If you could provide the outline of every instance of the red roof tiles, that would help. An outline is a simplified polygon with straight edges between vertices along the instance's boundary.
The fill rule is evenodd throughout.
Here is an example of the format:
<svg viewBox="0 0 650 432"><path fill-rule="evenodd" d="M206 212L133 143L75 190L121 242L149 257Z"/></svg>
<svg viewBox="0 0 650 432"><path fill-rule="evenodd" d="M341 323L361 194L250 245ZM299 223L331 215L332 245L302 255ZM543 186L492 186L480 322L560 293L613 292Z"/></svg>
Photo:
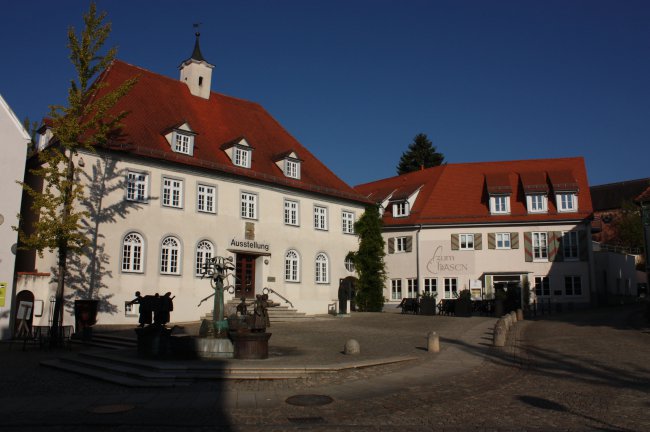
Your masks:
<svg viewBox="0 0 650 432"><path fill-rule="evenodd" d="M389 211L384 214L384 225L485 223L502 223L573 220L591 218L592 208L585 166L583 158L563 158L516 161L449 164L356 186L357 191L367 196L373 197L383 195L379 191L395 190L399 186L421 182L424 184L408 217L393 218ZM578 197L578 212L570 213L560 213L556 210L554 197L549 197L548 212L543 214L531 214L527 211L525 198L526 192L524 184L535 186L531 191L538 192L544 190L544 182L550 170L563 174L555 177L561 185L572 184L576 186ZM493 179L501 190L511 189L511 212L505 215L490 215L488 190Z"/></svg>
<svg viewBox="0 0 650 432"><path fill-rule="evenodd" d="M115 60L100 78L109 85L99 92L104 92L135 76L139 80L131 91L117 103L116 111L128 111L129 115L123 121L122 135L108 148L126 151L132 154L171 161L175 163L194 166L261 181L365 203L369 202L335 175L282 127L279 123L258 104L212 92L208 100L192 95L185 83ZM178 125L186 122L196 134L193 156L187 156L173 152L164 135L171 125ZM243 137L253 149L250 169L235 167L221 146ZM274 161L276 155L294 151L301 156L301 176L299 180L287 178Z"/></svg>

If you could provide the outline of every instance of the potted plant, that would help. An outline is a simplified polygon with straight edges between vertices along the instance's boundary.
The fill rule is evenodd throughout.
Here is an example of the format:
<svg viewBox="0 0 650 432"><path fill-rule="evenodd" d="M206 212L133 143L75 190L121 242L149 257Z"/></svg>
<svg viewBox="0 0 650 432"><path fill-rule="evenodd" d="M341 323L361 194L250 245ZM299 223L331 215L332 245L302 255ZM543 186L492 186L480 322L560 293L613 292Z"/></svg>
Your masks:
<svg viewBox="0 0 650 432"><path fill-rule="evenodd" d="M436 307L437 301L436 303L437 292L423 292L420 296L420 314L427 315L436 315Z"/></svg>
<svg viewBox="0 0 650 432"><path fill-rule="evenodd" d="M471 293L468 289L464 289L459 292L456 300L455 309L455 315L458 316L467 317L471 316L472 312L472 304Z"/></svg>

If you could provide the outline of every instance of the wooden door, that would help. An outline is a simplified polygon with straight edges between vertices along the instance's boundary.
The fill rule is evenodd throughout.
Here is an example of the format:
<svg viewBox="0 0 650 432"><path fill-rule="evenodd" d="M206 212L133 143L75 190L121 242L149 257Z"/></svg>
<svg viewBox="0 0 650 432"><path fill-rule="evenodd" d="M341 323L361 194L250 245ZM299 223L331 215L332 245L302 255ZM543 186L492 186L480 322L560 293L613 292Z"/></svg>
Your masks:
<svg viewBox="0 0 650 432"><path fill-rule="evenodd" d="M235 274L236 278L235 283L235 294L236 298L246 297L247 298L255 298L255 263L256 257L255 255L241 254L237 254L236 261L236 267Z"/></svg>

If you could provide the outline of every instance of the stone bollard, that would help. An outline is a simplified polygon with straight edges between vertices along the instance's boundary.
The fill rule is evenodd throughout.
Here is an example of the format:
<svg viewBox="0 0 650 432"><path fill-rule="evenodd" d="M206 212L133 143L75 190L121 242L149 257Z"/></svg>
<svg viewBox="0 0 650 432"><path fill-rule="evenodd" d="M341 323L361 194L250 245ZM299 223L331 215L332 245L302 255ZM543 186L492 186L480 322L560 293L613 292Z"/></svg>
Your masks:
<svg viewBox="0 0 650 432"><path fill-rule="evenodd" d="M505 346L507 334L507 327L505 321L507 320L503 319L499 319L495 325L493 332L493 345L497 347L501 347Z"/></svg>
<svg viewBox="0 0 650 432"><path fill-rule="evenodd" d="M512 325L512 319L509 313L501 317L501 319L504 323L506 331L509 330Z"/></svg>
<svg viewBox="0 0 650 432"><path fill-rule="evenodd" d="M517 315L515 311L511 311L510 313L511 319L512 317L512 322L513 324L517 322Z"/></svg>
<svg viewBox="0 0 650 432"><path fill-rule="evenodd" d="M355 355L360 354L360 346L358 342L354 339L349 339L346 343L344 347L344 354L347 355Z"/></svg>
<svg viewBox="0 0 650 432"><path fill-rule="evenodd" d="M520 308L516 310L516 314L518 322L519 321L523 321L524 319L524 317L523 310Z"/></svg>
<svg viewBox="0 0 650 432"><path fill-rule="evenodd" d="M432 331L428 333L427 338L427 349L429 352L438 353L440 350L439 337L437 333L433 331Z"/></svg>

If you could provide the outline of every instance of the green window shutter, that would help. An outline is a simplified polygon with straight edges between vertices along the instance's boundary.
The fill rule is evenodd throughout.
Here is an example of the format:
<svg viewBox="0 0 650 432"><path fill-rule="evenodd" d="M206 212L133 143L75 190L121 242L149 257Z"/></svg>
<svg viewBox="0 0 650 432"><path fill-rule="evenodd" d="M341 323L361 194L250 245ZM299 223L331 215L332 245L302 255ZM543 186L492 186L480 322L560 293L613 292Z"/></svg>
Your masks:
<svg viewBox="0 0 650 432"><path fill-rule="evenodd" d="M482 250L482 234L478 233L480 234L474 234L474 249L477 250Z"/></svg>
<svg viewBox="0 0 650 432"><path fill-rule="evenodd" d="M413 241L413 237L412 236L408 236L407 238L406 236L405 247L405 251L408 252L412 252Z"/></svg>
<svg viewBox="0 0 650 432"><path fill-rule="evenodd" d="M457 234L452 234L451 237L451 250L459 250L459 235Z"/></svg>
<svg viewBox="0 0 650 432"><path fill-rule="evenodd" d="M495 233L488 233L488 249L494 249L496 248Z"/></svg>
<svg viewBox="0 0 650 432"><path fill-rule="evenodd" d="M562 234L561 232L548 232L548 260L552 262L558 261L562 261L562 255L560 251L560 245Z"/></svg>
<svg viewBox="0 0 650 432"><path fill-rule="evenodd" d="M511 241L511 249L519 249L519 233L515 232L511 232L513 233L510 233Z"/></svg>
<svg viewBox="0 0 650 432"><path fill-rule="evenodd" d="M578 232L579 252L579 259L583 261L589 261L589 253L590 241L587 237L587 232L583 230Z"/></svg>
<svg viewBox="0 0 650 432"><path fill-rule="evenodd" d="M395 238L393 237L389 238L388 239L388 252L389 254L393 254L395 251Z"/></svg>
<svg viewBox="0 0 650 432"><path fill-rule="evenodd" d="M532 234L531 232L524 232L524 243L525 261L528 262L532 262L533 260Z"/></svg>

